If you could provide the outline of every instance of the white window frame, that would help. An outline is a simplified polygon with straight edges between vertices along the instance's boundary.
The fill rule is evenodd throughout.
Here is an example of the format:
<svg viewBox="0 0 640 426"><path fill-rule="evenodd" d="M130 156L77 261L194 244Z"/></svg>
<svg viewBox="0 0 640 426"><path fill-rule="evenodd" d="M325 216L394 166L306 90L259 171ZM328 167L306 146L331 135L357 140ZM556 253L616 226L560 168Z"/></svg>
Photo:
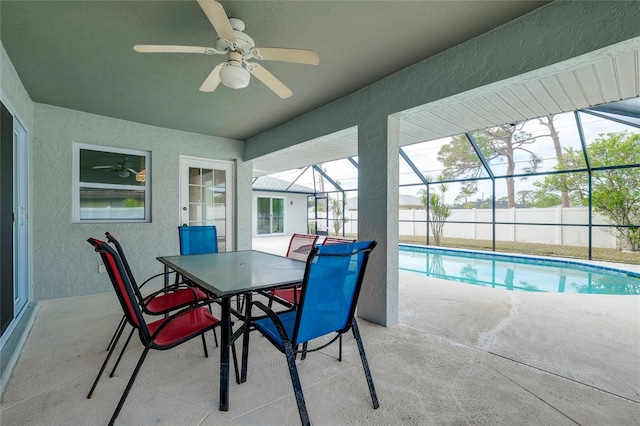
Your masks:
<svg viewBox="0 0 640 426"><path fill-rule="evenodd" d="M151 152L147 151L135 150L97 145L93 145L81 143L73 143L73 186L72 209L72 222L77 223L151 223ZM145 163L146 177L144 185L124 185L97 183L86 183L80 182L80 149L128 155L142 156L145 157ZM111 189L144 191L144 218L140 219L80 219L80 188L90 188Z"/></svg>

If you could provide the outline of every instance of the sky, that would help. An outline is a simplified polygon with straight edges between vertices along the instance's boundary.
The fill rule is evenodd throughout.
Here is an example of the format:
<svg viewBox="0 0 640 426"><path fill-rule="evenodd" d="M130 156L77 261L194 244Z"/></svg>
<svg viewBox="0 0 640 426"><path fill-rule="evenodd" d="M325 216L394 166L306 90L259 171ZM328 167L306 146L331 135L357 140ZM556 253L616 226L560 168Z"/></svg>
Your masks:
<svg viewBox="0 0 640 426"><path fill-rule="evenodd" d="M405 146L402 148L413 162L424 175L434 179L445 169L437 158L438 152L443 145L448 143L452 139L449 137ZM557 163L553 142L546 127L540 124L538 118L521 123L522 130L536 137L536 141L529 146L535 154L543 159L539 166L539 172L553 170ZM602 133L627 131L632 132L639 132L638 128L618 123L588 114L579 113L587 145ZM357 168L346 159L322 164L322 168L333 180L338 182L346 190L357 190ZM570 147L580 150L581 146L574 113L570 112L556 115L554 121L563 148ZM311 168L303 168L277 173L270 176L314 188L314 178L316 191L320 191L320 175ZM420 180L404 160L400 157L400 185L420 183ZM526 179L516 178L515 191L535 190L534 182L544 180L544 176L533 176ZM492 191L491 180L478 181L478 192L468 201L490 197ZM516 173L524 173L524 169L529 166L529 153L517 152L515 156L516 164ZM446 195L446 203L452 203L462 188L462 183L449 183ZM490 163L495 176L506 174L506 160L497 158ZM506 197L506 184L504 179L498 179L496 183L496 198ZM415 196L423 186L400 186L400 193ZM332 191L334 187L325 181L324 191ZM347 198L357 197L357 191L349 191ZM485 171L481 176L488 176Z"/></svg>

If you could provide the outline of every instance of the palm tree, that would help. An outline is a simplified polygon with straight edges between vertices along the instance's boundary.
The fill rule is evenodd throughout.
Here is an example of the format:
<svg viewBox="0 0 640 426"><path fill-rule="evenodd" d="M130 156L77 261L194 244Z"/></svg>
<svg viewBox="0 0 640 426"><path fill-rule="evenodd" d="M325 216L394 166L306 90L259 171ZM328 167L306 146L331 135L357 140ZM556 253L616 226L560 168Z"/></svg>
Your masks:
<svg viewBox="0 0 640 426"><path fill-rule="evenodd" d="M429 194L428 204L427 201L427 189L421 189L418 194L426 211L428 206L429 221L434 238L434 245L440 246L444 227L447 218L451 215L451 208L445 204L445 194L448 189L447 184L441 184L440 187L439 193L434 192ZM438 180L442 180L442 176L438 176ZM431 181L430 180L427 176L427 181Z"/></svg>

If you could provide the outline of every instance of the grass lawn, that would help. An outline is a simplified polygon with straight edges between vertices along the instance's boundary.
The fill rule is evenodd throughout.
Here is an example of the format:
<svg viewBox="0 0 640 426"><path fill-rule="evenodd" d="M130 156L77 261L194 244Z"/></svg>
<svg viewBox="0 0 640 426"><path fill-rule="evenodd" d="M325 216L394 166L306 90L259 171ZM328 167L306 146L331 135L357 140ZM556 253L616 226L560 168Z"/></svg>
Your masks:
<svg viewBox="0 0 640 426"><path fill-rule="evenodd" d="M554 256L567 258L588 259L588 251L587 247L551 245L528 243L496 241L496 251L525 254L548 256ZM640 252L633 252L621 251L614 249L592 248L592 259L602 261L631 264L640 264ZM492 242L488 240L481 240L450 238L443 238L441 246L444 247L474 249L475 250L492 250ZM426 245L426 238L417 236L403 236L401 235L399 239L401 243L418 244Z"/></svg>

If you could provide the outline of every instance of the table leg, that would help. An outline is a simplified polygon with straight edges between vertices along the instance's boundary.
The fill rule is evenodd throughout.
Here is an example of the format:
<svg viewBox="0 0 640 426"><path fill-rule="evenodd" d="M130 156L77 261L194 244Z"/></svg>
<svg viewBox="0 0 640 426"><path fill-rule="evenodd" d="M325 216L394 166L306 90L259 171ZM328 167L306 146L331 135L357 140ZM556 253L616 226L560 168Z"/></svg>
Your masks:
<svg viewBox="0 0 640 426"><path fill-rule="evenodd" d="M219 411L228 411L229 403L229 344L231 332L230 307L230 298L228 297L221 300L221 306L222 310L221 317L221 333L220 356L220 396Z"/></svg>
<svg viewBox="0 0 640 426"><path fill-rule="evenodd" d="M165 288L169 286L169 280L168 275L169 277L170 268L166 265L164 265L164 286Z"/></svg>
<svg viewBox="0 0 640 426"><path fill-rule="evenodd" d="M242 362L240 383L245 383L247 378L248 350L249 340L250 326L250 322L251 308L252 296L250 292L245 295L245 320L243 326L244 330L243 337L242 358Z"/></svg>

